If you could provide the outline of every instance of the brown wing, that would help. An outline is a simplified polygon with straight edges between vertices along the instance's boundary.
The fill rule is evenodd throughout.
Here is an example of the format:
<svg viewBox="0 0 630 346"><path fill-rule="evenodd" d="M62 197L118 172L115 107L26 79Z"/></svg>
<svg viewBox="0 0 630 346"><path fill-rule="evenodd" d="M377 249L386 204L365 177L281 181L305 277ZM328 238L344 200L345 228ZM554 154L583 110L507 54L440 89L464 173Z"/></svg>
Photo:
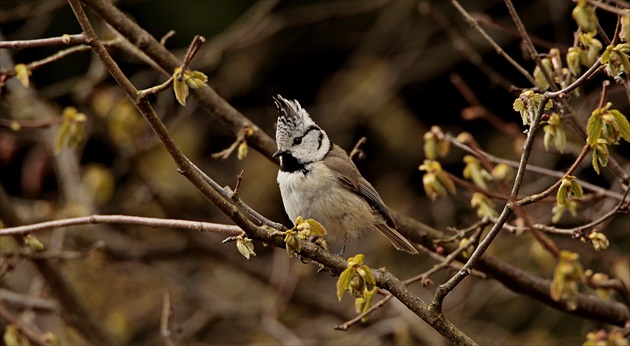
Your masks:
<svg viewBox="0 0 630 346"><path fill-rule="evenodd" d="M337 145L333 145L333 147L325 159L326 164L336 175L343 186L352 191L358 194L366 200L370 206L376 210L383 218L388 226L395 229L396 225L388 209L385 205L378 193L373 187L360 173L357 168L343 149Z"/></svg>
<svg viewBox="0 0 630 346"><path fill-rule="evenodd" d="M356 193L366 200L371 207L382 216L386 224L377 224L376 226L392 243L396 249L404 251L413 254L417 254L418 252L409 241L396 231L396 226L392 216L388 209L377 192L373 187L360 173L357 168L343 149L334 144L332 149L324 160L326 164L336 175L342 186Z"/></svg>

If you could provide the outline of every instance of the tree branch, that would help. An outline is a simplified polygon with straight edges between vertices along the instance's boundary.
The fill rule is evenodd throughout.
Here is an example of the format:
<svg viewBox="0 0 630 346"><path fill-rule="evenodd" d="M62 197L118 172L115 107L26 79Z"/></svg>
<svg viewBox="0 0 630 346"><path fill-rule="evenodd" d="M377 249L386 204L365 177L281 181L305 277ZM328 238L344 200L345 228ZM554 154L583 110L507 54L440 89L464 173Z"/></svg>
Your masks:
<svg viewBox="0 0 630 346"><path fill-rule="evenodd" d="M217 233L227 235L236 235L240 234L244 231L238 226L185 220L163 219L123 215L94 215L90 216L63 219L8 228L0 229L0 236L26 234L55 228L93 224L122 224L144 226L155 228L169 228L193 230L196 231Z"/></svg>
<svg viewBox="0 0 630 346"><path fill-rule="evenodd" d="M190 162L179 149L170 136L167 129L155 113L147 100L139 97L139 92L122 72L100 42L93 29L78 0L69 0L73 10L88 40L94 51L108 70L150 125L176 163L182 173L201 193L239 226L250 237L277 247L284 247L284 238L281 233L272 233L251 223L235 206L227 201L203 179ZM445 337L454 343L471 345L475 343L459 330L442 315L430 314L427 305L411 292L397 279L393 275L381 271L376 281L381 287L386 286L402 302ZM321 248L309 243L304 243L301 254L306 258L313 259L328 268L335 275L339 275L346 265L345 261L338 256L332 256ZM202 90L211 90L209 87ZM221 99L224 104L228 103Z"/></svg>

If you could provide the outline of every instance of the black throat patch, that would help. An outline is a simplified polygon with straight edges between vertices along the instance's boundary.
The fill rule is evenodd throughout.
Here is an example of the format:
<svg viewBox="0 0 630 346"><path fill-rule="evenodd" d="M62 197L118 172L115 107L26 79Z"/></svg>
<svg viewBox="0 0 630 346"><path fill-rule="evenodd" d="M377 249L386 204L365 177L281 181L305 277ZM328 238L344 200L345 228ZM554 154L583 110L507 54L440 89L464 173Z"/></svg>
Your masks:
<svg viewBox="0 0 630 346"><path fill-rule="evenodd" d="M306 175L308 172L304 164L299 163L296 158L289 154L283 154L280 159L280 169L285 172L291 173L300 171Z"/></svg>

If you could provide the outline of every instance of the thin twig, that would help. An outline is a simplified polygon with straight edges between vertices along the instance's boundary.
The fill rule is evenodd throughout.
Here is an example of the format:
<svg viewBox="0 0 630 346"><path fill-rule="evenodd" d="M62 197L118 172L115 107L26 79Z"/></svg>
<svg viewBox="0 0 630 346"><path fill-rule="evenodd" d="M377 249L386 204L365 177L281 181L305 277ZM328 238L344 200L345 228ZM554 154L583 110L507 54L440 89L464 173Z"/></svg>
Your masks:
<svg viewBox="0 0 630 346"><path fill-rule="evenodd" d="M517 205L522 206L536 202L545 198L555 192L562 182L562 180L568 176L573 174L577 169L583 160L591 149L589 145L585 144L580 154L576 159L572 165L567 171L562 178L558 180L544 191L540 193L531 195L514 202Z"/></svg>
<svg viewBox="0 0 630 346"><path fill-rule="evenodd" d="M186 220L168 219L162 219L145 217L122 215L94 215L90 216L70 218L27 225L0 229L0 236L20 234L27 234L57 228L93 224L122 224L144 226L155 228L166 228L185 229L203 232L209 232L230 235L234 235L242 233L242 229L237 226Z"/></svg>
<svg viewBox="0 0 630 346"><path fill-rule="evenodd" d="M367 140L366 136L362 136L357 142L353 148L349 155L350 159L354 161L357 160L362 160L365 156L365 154L361 148L361 147Z"/></svg>
<svg viewBox="0 0 630 346"><path fill-rule="evenodd" d="M36 345L43 346L50 346L50 344L43 339L37 333L23 325L3 304L0 304L0 318L5 321L7 325L13 325L21 334L25 336L28 340Z"/></svg>
<svg viewBox="0 0 630 346"><path fill-rule="evenodd" d="M528 228L533 228L540 231L555 234L569 235L577 238L581 238L586 236L589 234L584 234L583 230L591 228L611 218L620 214L625 214L629 212L629 208L628 204L625 200L630 189L626 187L626 191L623 197L615 207L600 217L586 224L567 229L560 228L539 224L528 226ZM504 228L511 230L513 226L505 225Z"/></svg>
<svg viewBox="0 0 630 346"><path fill-rule="evenodd" d="M72 35L66 34L59 37L46 38L42 39L21 40L11 41L0 41L0 49L20 49L27 48L44 47L65 45L76 44L80 44L85 43L86 37L82 34L74 34Z"/></svg>
<svg viewBox="0 0 630 346"><path fill-rule="evenodd" d="M481 153L491 161L497 163L504 163L514 168L518 168L519 164L518 162L497 157L487 152L477 149L476 150L459 141L449 133L445 136L452 144L476 156ZM576 180L584 189L596 192L598 194L619 200L623 199L623 195L609 190L579 179ZM565 173L558 171L551 170L546 168L528 164L525 169L530 172L541 174L561 179L561 178L565 176Z"/></svg>
<svg viewBox="0 0 630 346"><path fill-rule="evenodd" d="M2 118L0 118L0 127L4 127L12 129L14 131L18 131L24 129L45 129L63 123L64 120L63 117L56 117L56 118L36 120L17 120Z"/></svg>
<svg viewBox="0 0 630 346"><path fill-rule="evenodd" d="M205 181L220 194L223 198L234 202L241 210L245 211L247 215L254 219L258 222L280 231L285 231L286 227L281 224L268 219L249 206L239 198L234 198L234 193L229 186L223 188L211 178L208 176L199 168L191 162L190 163L192 167L202 178Z"/></svg>
<svg viewBox="0 0 630 346"><path fill-rule="evenodd" d="M172 345L176 344L172 341L171 322L173 315L173 308L171 302L171 296L169 291L165 291L163 295L163 300L162 311L160 321L160 334L164 339L167 345Z"/></svg>
<svg viewBox="0 0 630 346"><path fill-rule="evenodd" d="M164 46L166 45L166 41L175 35L177 33L173 30L169 30L160 40L160 44Z"/></svg>
<svg viewBox="0 0 630 346"><path fill-rule="evenodd" d="M237 175L237 181L235 185L235 187L232 194L232 200L237 200L239 199L238 195L241 182L242 182L244 170L240 170L242 171Z"/></svg>
<svg viewBox="0 0 630 346"><path fill-rule="evenodd" d="M456 8L475 30L476 30L485 38L487 42L491 44L498 54L505 58L509 63L513 66L533 85L537 85L535 80L530 73L521 66L504 51L485 31L471 15L461 6L457 0L451 0L451 4Z"/></svg>
<svg viewBox="0 0 630 346"><path fill-rule="evenodd" d="M188 67L190 63L199 50L201 46L205 41L204 36L196 35L190 45L182 63L181 67L181 72L178 78L180 82L183 80L184 72Z"/></svg>
<svg viewBox="0 0 630 346"><path fill-rule="evenodd" d="M541 59L526 30L524 25L520 19L518 13L515 9L511 0L504 0L512 19L518 30L525 46L529 52L530 56L535 62L538 67L548 83L552 91L557 91L558 87L549 72L545 67ZM531 84L538 86L540 89L540 85L535 81Z"/></svg>
<svg viewBox="0 0 630 346"><path fill-rule="evenodd" d="M480 244L475 250L469 259L459 272L444 284L438 286L431 307L440 313L442 310L442 303L447 294L453 290L463 279L469 275L472 268L491 244L511 215L514 207L511 202L508 202L503 209L495 224ZM515 200L522 184L526 166L532 149L538 127L539 127L545 103L547 102L547 97L543 95L538 108L530 125L524 145L519 166L516 173L516 177L513 185L510 200Z"/></svg>
<svg viewBox="0 0 630 346"><path fill-rule="evenodd" d="M155 86L142 90L139 91L139 98L143 98L149 95L156 95L170 88L173 82L173 77L171 76L170 78L163 83L159 85Z"/></svg>

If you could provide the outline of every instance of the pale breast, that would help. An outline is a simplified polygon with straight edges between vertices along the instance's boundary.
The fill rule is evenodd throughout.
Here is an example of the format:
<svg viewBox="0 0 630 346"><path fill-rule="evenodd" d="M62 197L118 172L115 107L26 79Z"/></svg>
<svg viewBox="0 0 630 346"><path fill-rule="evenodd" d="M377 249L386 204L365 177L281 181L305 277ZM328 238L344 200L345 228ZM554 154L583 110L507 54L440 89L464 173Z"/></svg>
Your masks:
<svg viewBox="0 0 630 346"><path fill-rule="evenodd" d="M278 181L285 209L292 222L299 216L308 219L312 218L324 225L331 240L346 238L348 240L356 238L365 230L372 228L374 223L378 221L369 204L358 195L341 186L337 179L321 161L311 165L311 171L306 175L301 172L288 173L283 171L278 172ZM344 230L348 234L343 236Z"/></svg>

